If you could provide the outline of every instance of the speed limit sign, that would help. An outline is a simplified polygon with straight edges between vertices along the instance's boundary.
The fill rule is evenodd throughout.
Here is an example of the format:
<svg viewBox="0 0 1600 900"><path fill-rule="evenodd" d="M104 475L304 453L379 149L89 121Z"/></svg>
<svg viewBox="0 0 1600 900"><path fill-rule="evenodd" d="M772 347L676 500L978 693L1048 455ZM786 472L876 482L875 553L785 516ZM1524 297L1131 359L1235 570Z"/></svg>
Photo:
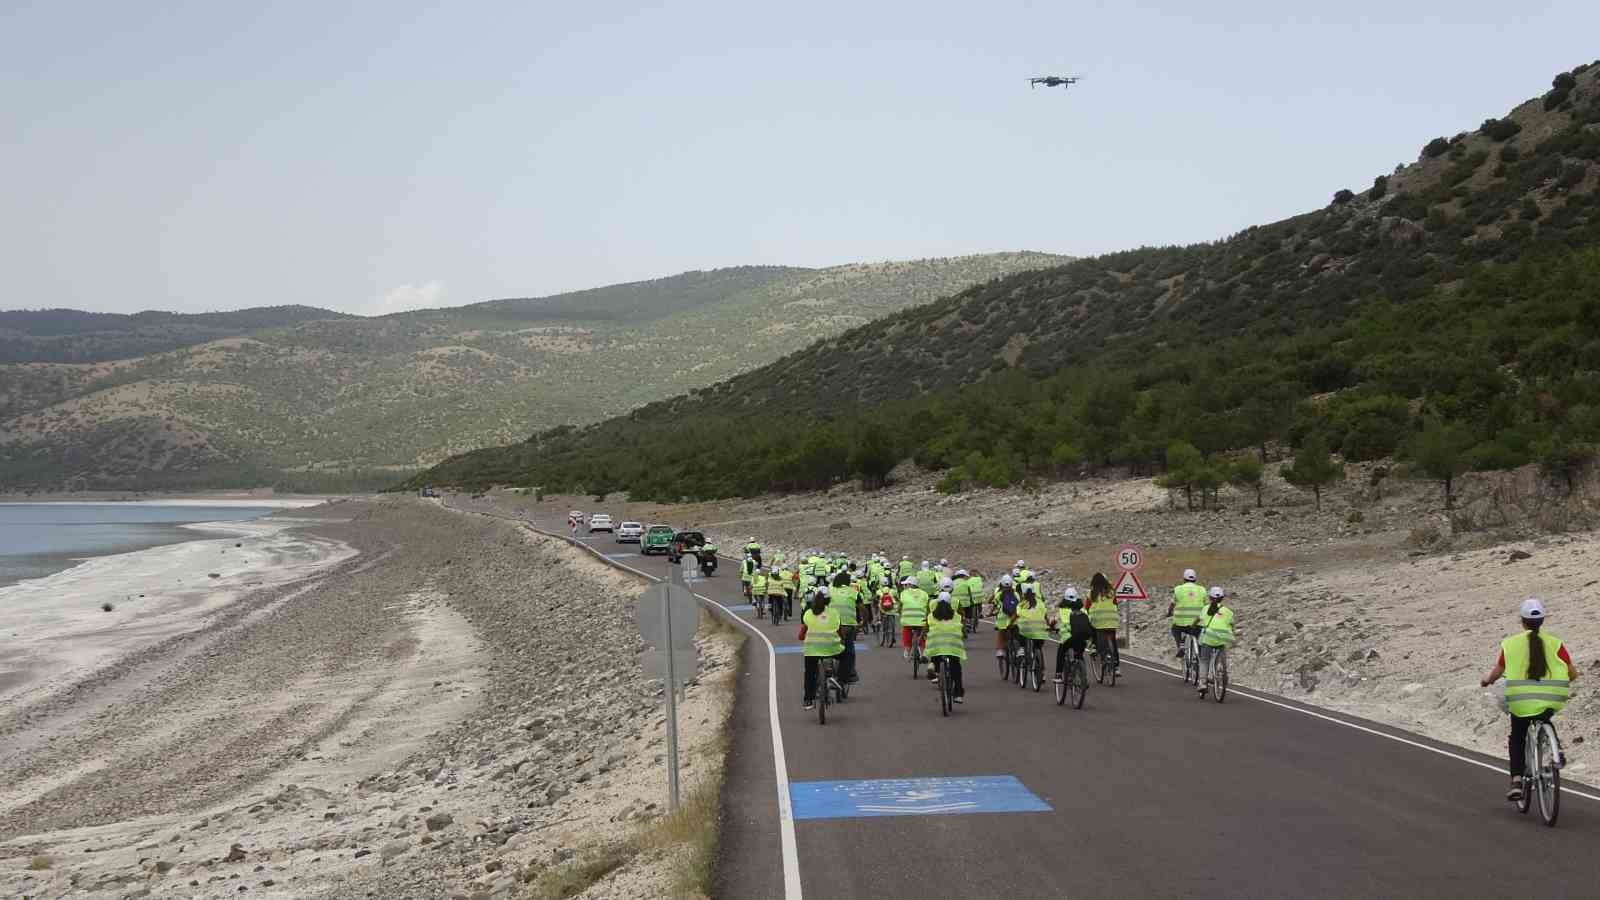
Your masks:
<svg viewBox="0 0 1600 900"><path fill-rule="evenodd" d="M1124 572L1136 572L1142 567L1143 559L1143 552L1137 545L1125 544L1118 549L1116 556L1116 565Z"/></svg>

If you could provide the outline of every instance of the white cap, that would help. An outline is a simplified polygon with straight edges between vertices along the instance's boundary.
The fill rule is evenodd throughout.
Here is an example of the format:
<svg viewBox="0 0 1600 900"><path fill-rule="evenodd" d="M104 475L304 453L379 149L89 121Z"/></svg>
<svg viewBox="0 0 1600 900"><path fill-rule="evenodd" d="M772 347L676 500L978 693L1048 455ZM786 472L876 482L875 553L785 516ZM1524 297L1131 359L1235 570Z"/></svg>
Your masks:
<svg viewBox="0 0 1600 900"><path fill-rule="evenodd" d="M780 574L780 569L776 566L774 566L769 568L769 574L776 575Z"/></svg>
<svg viewBox="0 0 1600 900"><path fill-rule="evenodd" d="M1078 593L1076 591L1074 587L1068 587L1062 591L1062 599L1065 601L1070 601L1079 599Z"/></svg>
<svg viewBox="0 0 1600 900"><path fill-rule="evenodd" d="M1219 586L1214 586L1210 588L1209 594L1210 598L1219 600L1225 598L1225 592L1223 588Z"/></svg>
<svg viewBox="0 0 1600 900"><path fill-rule="evenodd" d="M1546 615L1546 610L1542 601L1535 598L1530 598L1522 602L1520 609L1520 617L1523 619L1539 621L1544 619Z"/></svg>
<svg viewBox="0 0 1600 900"><path fill-rule="evenodd" d="M941 583L941 587L946 590L947 590L953 587L953 580L947 577L942 579Z"/></svg>
<svg viewBox="0 0 1600 900"><path fill-rule="evenodd" d="M958 568L955 573L957 577L967 577L969 574L967 570L963 568Z"/></svg>
<svg viewBox="0 0 1600 900"><path fill-rule="evenodd" d="M914 585L917 583L915 578L911 576L907 576L901 580L900 585Z"/></svg>
<svg viewBox="0 0 1600 900"><path fill-rule="evenodd" d="M948 560L942 557L939 561L939 566L948 566Z"/></svg>
<svg viewBox="0 0 1600 900"><path fill-rule="evenodd" d="M910 561L910 559L909 555L903 555L902 558L903 561Z"/></svg>
<svg viewBox="0 0 1600 900"><path fill-rule="evenodd" d="M1193 582L1197 580L1197 575L1194 569L1184 569L1183 576L1184 580L1188 582Z"/></svg>
<svg viewBox="0 0 1600 900"><path fill-rule="evenodd" d="M1025 567L1025 560L1019 559L1016 563L1016 567L1020 569Z"/></svg>
<svg viewBox="0 0 1600 900"><path fill-rule="evenodd" d="M949 603L951 598L948 592L941 591L937 598L937 603Z"/></svg>
<svg viewBox="0 0 1600 900"><path fill-rule="evenodd" d="M1036 585L1032 582L1028 582L1023 585L1022 588L1023 593L1028 594L1034 594L1036 591Z"/></svg>
<svg viewBox="0 0 1600 900"><path fill-rule="evenodd" d="M926 569L930 567L930 561L925 559L921 563L921 568Z"/></svg>
<svg viewBox="0 0 1600 900"><path fill-rule="evenodd" d="M1009 575L1002 575L999 581L1001 585L1008 586L1012 584L1012 577Z"/></svg>

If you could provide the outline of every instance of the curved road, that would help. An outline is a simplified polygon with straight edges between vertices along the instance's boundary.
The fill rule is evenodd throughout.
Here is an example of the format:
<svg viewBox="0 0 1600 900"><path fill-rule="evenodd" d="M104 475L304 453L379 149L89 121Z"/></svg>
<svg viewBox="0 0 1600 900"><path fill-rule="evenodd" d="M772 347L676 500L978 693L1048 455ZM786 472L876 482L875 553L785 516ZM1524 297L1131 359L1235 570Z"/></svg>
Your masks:
<svg viewBox="0 0 1600 900"><path fill-rule="evenodd" d="M1507 893L1541 897L1600 897L1600 792L1581 786L1565 791L1559 825L1550 830L1504 803L1504 762L1395 729L1254 691L1231 691L1225 704L1199 701L1171 669L1128 657L1116 688L1092 686L1083 711L1056 705L1048 683L1038 695L999 681L990 625L968 641L967 702L945 720L935 695L894 649L878 649L875 635L862 635L857 659L862 681L824 727L800 707L802 656L793 653L798 625L774 627L743 610L735 567L726 562L720 575L690 584L703 599L733 610L747 629L768 639L747 641L725 794L726 814L713 894L720 898L999 896L1457 897ZM769 660L776 665L776 723L794 807L798 878L786 880L772 709L769 705ZM601 535L579 541L613 562L658 579L668 576L669 563ZM550 519L535 526L564 535L566 522Z"/></svg>

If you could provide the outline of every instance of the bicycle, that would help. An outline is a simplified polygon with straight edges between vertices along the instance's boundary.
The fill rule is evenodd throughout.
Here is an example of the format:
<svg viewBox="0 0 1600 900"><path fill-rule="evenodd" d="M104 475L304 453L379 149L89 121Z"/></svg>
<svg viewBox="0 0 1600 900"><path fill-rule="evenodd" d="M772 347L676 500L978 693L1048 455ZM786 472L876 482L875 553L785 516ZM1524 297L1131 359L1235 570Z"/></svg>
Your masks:
<svg viewBox="0 0 1600 900"><path fill-rule="evenodd" d="M765 618L766 614L767 604L765 593L754 596L752 601L755 608L756 615L758 619Z"/></svg>
<svg viewBox="0 0 1600 900"><path fill-rule="evenodd" d="M895 645L895 616L891 613L886 612L881 615L881 627L879 633L878 647L891 647Z"/></svg>
<svg viewBox="0 0 1600 900"><path fill-rule="evenodd" d="M1561 749L1556 731L1551 720L1552 712L1547 711L1529 726L1525 740L1525 758L1524 771L1521 777L1523 788L1521 798L1515 802L1519 812L1526 814L1533 804L1533 797L1537 794L1541 819L1547 827L1555 826L1559 813L1560 789L1560 771L1564 765L1564 755Z"/></svg>
<svg viewBox="0 0 1600 900"><path fill-rule="evenodd" d="M1013 634L1008 636L1008 645L1007 649L1009 660L1010 680L1020 688L1026 689L1029 666L1029 642L1019 636Z"/></svg>
<svg viewBox="0 0 1600 900"><path fill-rule="evenodd" d="M927 661L922 652L922 637L925 632L925 626L908 626L910 635L910 642L908 646L908 650L912 668L912 673L911 677L915 680L919 675L920 666Z"/></svg>
<svg viewBox="0 0 1600 900"><path fill-rule="evenodd" d="M1019 686L1025 687L1031 685L1034 692L1038 692L1042 689L1044 664L1042 646L1036 646L1032 640L1024 640L1024 666L1022 682Z"/></svg>
<svg viewBox="0 0 1600 900"><path fill-rule="evenodd" d="M774 626L780 625L786 616L785 615L786 597L782 595L769 596L768 608L771 622Z"/></svg>
<svg viewBox="0 0 1600 900"><path fill-rule="evenodd" d="M948 668L948 656L939 656L935 662L938 692L940 699L942 716L948 717L953 709L953 687Z"/></svg>
<svg viewBox="0 0 1600 900"><path fill-rule="evenodd" d="M844 702L848 696L848 688L836 678L837 657L824 657L820 667L818 693L816 699L820 725L826 725L827 706Z"/></svg>
<svg viewBox="0 0 1600 900"><path fill-rule="evenodd" d="M1184 656L1184 678L1187 685L1198 686L1200 677L1199 644L1197 636L1191 633L1187 633L1183 644Z"/></svg>
<svg viewBox="0 0 1600 900"><path fill-rule="evenodd" d="M1212 677L1201 694L1202 700L1208 691L1217 703L1224 702L1228 687L1228 675L1226 653L1226 648L1222 647L1213 648Z"/></svg>
<svg viewBox="0 0 1600 900"><path fill-rule="evenodd" d="M1116 663L1114 639L1109 640L1102 635L1096 638L1096 652L1092 654L1090 666L1093 672L1096 683L1110 687L1114 686L1118 676Z"/></svg>
<svg viewBox="0 0 1600 900"><path fill-rule="evenodd" d="M1065 670L1060 674L1061 680L1055 682L1054 687L1057 705L1063 705L1070 698L1075 709L1083 708L1089 684L1089 676L1082 651L1068 648Z"/></svg>

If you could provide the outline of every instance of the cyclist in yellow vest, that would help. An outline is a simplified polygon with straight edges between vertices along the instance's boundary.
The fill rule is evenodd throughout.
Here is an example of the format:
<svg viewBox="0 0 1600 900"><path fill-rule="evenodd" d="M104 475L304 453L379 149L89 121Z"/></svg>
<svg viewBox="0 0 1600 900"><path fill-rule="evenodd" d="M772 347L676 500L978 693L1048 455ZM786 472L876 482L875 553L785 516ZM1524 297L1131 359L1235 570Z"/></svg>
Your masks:
<svg viewBox="0 0 1600 900"><path fill-rule="evenodd" d="M910 652L921 652L912 633L912 628L925 629L930 598L927 593L921 590L913 576L907 576L902 581L902 589L900 593L897 613L902 630L903 658L910 660Z"/></svg>
<svg viewBox="0 0 1600 900"><path fill-rule="evenodd" d="M1097 633L1096 652L1105 656L1104 663L1112 666L1114 670L1120 671L1120 655L1117 644L1117 631L1120 626L1120 615L1117 608L1118 602L1109 580L1101 573L1096 573L1091 580L1090 596L1084 608Z"/></svg>
<svg viewBox="0 0 1600 900"><path fill-rule="evenodd" d="M1001 658L1005 655L1006 636L1013 623L1013 615L1020 600L1011 575L1002 575L990 601L994 611L996 630L996 658Z"/></svg>
<svg viewBox="0 0 1600 900"><path fill-rule="evenodd" d="M749 584L753 604L755 605L758 619L764 617L767 600L768 575L766 571L758 566L754 570L751 576Z"/></svg>
<svg viewBox="0 0 1600 900"><path fill-rule="evenodd" d="M839 657L845 649L840 634L840 625L830 608L827 594L821 591L814 591L811 596L809 605L802 617L801 639L805 658L804 669L804 709L809 710L815 709L815 701L822 659Z"/></svg>
<svg viewBox="0 0 1600 900"><path fill-rule="evenodd" d="M1022 587L1022 598L1016 612L1015 623L1019 637L1024 641L1024 648L1030 652L1039 654L1042 670L1042 647L1047 635L1047 608L1040 598L1036 585L1029 583Z"/></svg>
<svg viewBox="0 0 1600 900"><path fill-rule="evenodd" d="M927 640L926 652L930 662L930 680L937 681L936 660L941 657L946 658L951 682L953 700L957 703L964 703L964 686L962 676L962 665L966 658L961 620L956 614L948 594L941 593L926 626Z"/></svg>
<svg viewBox="0 0 1600 900"><path fill-rule="evenodd" d="M833 579L828 591L830 609L837 617L840 624L840 635L844 645L844 651L840 661L840 678L844 683L853 684L859 680L855 670L855 657L854 638L858 626L857 609L857 590L848 573L840 571Z"/></svg>
<svg viewBox="0 0 1600 900"><path fill-rule="evenodd" d="M757 564L747 552L741 564L741 579L743 595L748 600L752 600L752 583Z"/></svg>
<svg viewBox="0 0 1600 900"><path fill-rule="evenodd" d="M931 597L937 594L939 583L939 576L932 568L929 561L924 560L920 568L914 575L919 588Z"/></svg>
<svg viewBox="0 0 1600 900"><path fill-rule="evenodd" d="M1503 697L1512 722L1508 746L1511 782L1507 800L1520 800L1522 795L1521 777L1524 771L1527 733L1531 722L1552 716L1564 707L1570 695L1570 685L1580 674L1563 642L1558 637L1540 631L1546 619L1546 609L1541 600L1531 598L1522 602L1519 613L1523 630L1502 640L1500 655L1494 667L1480 681L1485 688L1503 676L1507 679Z"/></svg>
<svg viewBox="0 0 1600 900"><path fill-rule="evenodd" d="M1235 613L1224 604L1225 592L1221 586L1213 586L1209 592L1209 605L1202 613L1200 644L1200 663L1203 682L1196 690L1202 697L1213 684L1213 665L1217 649L1231 646L1234 641L1233 623Z"/></svg>
<svg viewBox="0 0 1600 900"><path fill-rule="evenodd" d="M908 556L903 556L897 567L897 574L900 580L913 575L915 569L914 565Z"/></svg>
<svg viewBox="0 0 1600 900"><path fill-rule="evenodd" d="M1169 605L1168 614L1171 618L1171 633L1175 641L1178 658L1183 656L1186 634L1199 635L1199 619L1207 604L1207 589L1197 583L1197 575L1194 569L1184 569L1182 582L1173 589L1173 600Z"/></svg>
<svg viewBox="0 0 1600 900"><path fill-rule="evenodd" d="M769 611L776 609L777 613L771 617L779 619L787 617L786 596L789 582L785 572L774 565L769 569L766 587L767 599Z"/></svg>

